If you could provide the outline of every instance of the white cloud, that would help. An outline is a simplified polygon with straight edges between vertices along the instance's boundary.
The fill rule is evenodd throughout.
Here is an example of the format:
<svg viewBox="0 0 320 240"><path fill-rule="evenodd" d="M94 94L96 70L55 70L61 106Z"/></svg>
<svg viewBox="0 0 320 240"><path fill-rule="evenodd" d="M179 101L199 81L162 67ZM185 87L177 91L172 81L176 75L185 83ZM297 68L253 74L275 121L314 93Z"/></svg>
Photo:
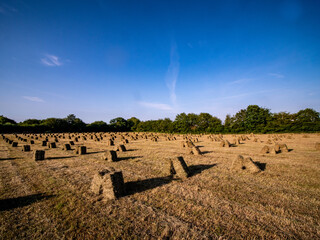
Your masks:
<svg viewBox="0 0 320 240"><path fill-rule="evenodd" d="M26 96L21 96L25 99L33 102L44 102L44 100L38 97Z"/></svg>
<svg viewBox="0 0 320 240"><path fill-rule="evenodd" d="M44 57L46 58L42 58L41 61L44 65L49 66L61 66L62 64L62 62L58 59L60 58L54 55L48 55L48 54Z"/></svg>
<svg viewBox="0 0 320 240"><path fill-rule="evenodd" d="M147 102L140 101L138 102L139 104L140 105L144 107L157 109L162 110L172 110L172 107L166 104L159 103L155 103Z"/></svg>
<svg viewBox="0 0 320 240"><path fill-rule="evenodd" d="M284 78L284 75L276 73L269 73L269 75L273 77L277 78L281 79L279 78Z"/></svg>
<svg viewBox="0 0 320 240"><path fill-rule="evenodd" d="M252 79L244 78L242 79L236 80L228 83L231 84L240 84L245 83L251 81L252 81Z"/></svg>
<svg viewBox="0 0 320 240"><path fill-rule="evenodd" d="M178 78L180 65L179 60L179 56L177 51L177 47L175 42L172 42L171 46L170 57L170 63L166 74L165 81L170 93L170 98L173 105L176 105L176 92L175 94L176 83Z"/></svg>

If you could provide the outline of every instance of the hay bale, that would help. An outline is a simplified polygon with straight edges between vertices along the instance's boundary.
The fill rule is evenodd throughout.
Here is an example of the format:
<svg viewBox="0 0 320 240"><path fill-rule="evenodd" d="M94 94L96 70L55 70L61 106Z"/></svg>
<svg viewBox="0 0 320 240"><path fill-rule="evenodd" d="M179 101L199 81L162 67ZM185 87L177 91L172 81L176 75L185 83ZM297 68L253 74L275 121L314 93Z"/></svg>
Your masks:
<svg viewBox="0 0 320 240"><path fill-rule="evenodd" d="M123 176L121 171L117 171L112 168L108 168L98 172L93 178L91 185L91 190L94 194L103 196L103 200L119 199L118 198L125 195L125 186Z"/></svg>
<svg viewBox="0 0 320 240"><path fill-rule="evenodd" d="M48 145L49 148L56 148L56 143L54 142L49 142Z"/></svg>
<svg viewBox="0 0 320 240"><path fill-rule="evenodd" d="M220 142L220 146L223 147L230 147L231 145L229 141L227 140L223 140Z"/></svg>
<svg viewBox="0 0 320 240"><path fill-rule="evenodd" d="M261 149L260 153L263 154L268 154L266 153L275 154L279 153L275 150L275 147L271 147L266 145Z"/></svg>
<svg viewBox="0 0 320 240"><path fill-rule="evenodd" d="M281 151L280 146L280 144L276 143L274 147L274 148L276 152L280 152Z"/></svg>
<svg viewBox="0 0 320 240"><path fill-rule="evenodd" d="M320 143L318 142L316 143L315 144L315 148L316 150L320 150Z"/></svg>
<svg viewBox="0 0 320 240"><path fill-rule="evenodd" d="M117 146L117 151L121 152L125 152L126 150L125 146L120 144L120 145Z"/></svg>
<svg viewBox="0 0 320 240"><path fill-rule="evenodd" d="M36 150L34 153L34 160L37 161L44 160L45 158L45 151L43 150Z"/></svg>
<svg viewBox="0 0 320 240"><path fill-rule="evenodd" d="M244 158L243 156L239 155L233 160L231 167L232 170L239 171L244 171L252 173L257 173L261 171L259 167L254 163L250 157L248 157Z"/></svg>
<svg viewBox="0 0 320 240"><path fill-rule="evenodd" d="M114 146L114 141L112 139L108 139L107 142L107 146Z"/></svg>
<svg viewBox="0 0 320 240"><path fill-rule="evenodd" d="M42 141L42 146L47 146L47 141Z"/></svg>
<svg viewBox="0 0 320 240"><path fill-rule="evenodd" d="M180 156L172 159L170 159L170 174L174 176L179 178L184 179L190 176L190 172L188 167L183 158L183 157Z"/></svg>
<svg viewBox="0 0 320 240"><path fill-rule="evenodd" d="M289 150L286 144L279 144L279 149L280 147L281 152L289 152Z"/></svg>
<svg viewBox="0 0 320 240"><path fill-rule="evenodd" d="M199 147L196 147L196 146L192 148L192 154L197 155L202 155L201 151L200 151Z"/></svg>
<svg viewBox="0 0 320 240"><path fill-rule="evenodd" d="M76 153L76 154L83 155L87 153L87 151L86 146L77 146Z"/></svg>
<svg viewBox="0 0 320 240"><path fill-rule="evenodd" d="M189 140L190 141L186 141L186 146L190 148L194 147L195 146L194 143Z"/></svg>
<svg viewBox="0 0 320 240"><path fill-rule="evenodd" d="M71 145L69 144L64 144L63 150L67 150L65 151L71 150Z"/></svg>
<svg viewBox="0 0 320 240"><path fill-rule="evenodd" d="M30 145L23 145L23 147L22 151L27 152L31 151Z"/></svg>
<svg viewBox="0 0 320 240"><path fill-rule="evenodd" d="M103 160L106 160L110 162L114 162L117 161L117 156L116 151L111 151L113 150L109 151L108 151L103 154L102 157Z"/></svg>
<svg viewBox="0 0 320 240"><path fill-rule="evenodd" d="M188 147L186 147L186 154L193 154L192 148Z"/></svg>
<svg viewBox="0 0 320 240"><path fill-rule="evenodd" d="M265 145L261 150L260 152L261 154L265 154L269 153L269 146Z"/></svg>

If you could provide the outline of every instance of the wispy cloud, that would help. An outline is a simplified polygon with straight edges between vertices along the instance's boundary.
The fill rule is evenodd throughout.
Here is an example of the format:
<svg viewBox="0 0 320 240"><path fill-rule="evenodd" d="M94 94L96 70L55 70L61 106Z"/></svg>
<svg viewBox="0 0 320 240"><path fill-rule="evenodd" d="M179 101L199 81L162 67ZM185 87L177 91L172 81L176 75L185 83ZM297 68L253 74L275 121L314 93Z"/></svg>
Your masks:
<svg viewBox="0 0 320 240"><path fill-rule="evenodd" d="M236 95L232 95L219 98L214 99L215 101L220 100L234 99L241 98L249 96L262 94L267 93L273 92L271 93L273 93L279 90L280 89L274 89L270 90L264 90L253 92L249 92Z"/></svg>
<svg viewBox="0 0 320 240"><path fill-rule="evenodd" d="M44 65L49 66L61 66L62 64L62 62L58 59L60 58L54 55L50 55L48 54L46 55L45 56L45 57L41 59L41 61Z"/></svg>
<svg viewBox="0 0 320 240"><path fill-rule="evenodd" d="M175 92L177 80L178 78L180 65L179 60L179 56L177 51L177 47L175 42L172 42L171 46L170 57L170 63L166 74L165 81L170 93L170 98L173 105L176 105L176 94Z"/></svg>
<svg viewBox="0 0 320 240"><path fill-rule="evenodd" d="M23 98L29 101L36 102L44 102L44 100L38 97L26 96L22 96Z"/></svg>
<svg viewBox="0 0 320 240"><path fill-rule="evenodd" d="M279 78L284 78L284 75L276 73L269 73L269 75L273 77L277 78L281 79Z"/></svg>
<svg viewBox="0 0 320 240"><path fill-rule="evenodd" d="M15 8L5 4L2 4L0 7L0 12L1 14L5 14L6 15L14 12L18 12L19 11Z"/></svg>
<svg viewBox="0 0 320 240"><path fill-rule="evenodd" d="M139 101L138 104L144 107L156 109L163 110L172 110L172 107L166 104L158 103L147 102Z"/></svg>
<svg viewBox="0 0 320 240"><path fill-rule="evenodd" d="M234 81L229 82L229 84L241 84L252 81L254 79L244 78L243 79L239 79Z"/></svg>

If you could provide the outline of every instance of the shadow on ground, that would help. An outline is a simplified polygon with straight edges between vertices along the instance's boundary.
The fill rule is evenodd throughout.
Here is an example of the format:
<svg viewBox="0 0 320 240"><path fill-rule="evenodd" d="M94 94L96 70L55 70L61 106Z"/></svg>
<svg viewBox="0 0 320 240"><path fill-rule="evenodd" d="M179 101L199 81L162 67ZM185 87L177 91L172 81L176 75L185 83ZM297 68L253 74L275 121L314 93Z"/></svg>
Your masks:
<svg viewBox="0 0 320 240"><path fill-rule="evenodd" d="M21 197L14 198L2 199L0 201L0 211L4 211L13 209L15 208L27 206L33 203L38 201L47 199L55 196L53 195L34 194L30 195Z"/></svg>
<svg viewBox="0 0 320 240"><path fill-rule="evenodd" d="M13 157L15 158L0 158L0 161L11 160L21 159L23 158L19 158Z"/></svg>
<svg viewBox="0 0 320 240"><path fill-rule="evenodd" d="M188 167L189 169L190 175L191 176L189 177L194 176L200 173L205 170L209 169L217 165L218 164L207 164L209 165L203 164L199 164L201 165L192 165Z"/></svg>
<svg viewBox="0 0 320 240"><path fill-rule="evenodd" d="M213 153L213 151L202 151L201 154L204 154Z"/></svg>
<svg viewBox="0 0 320 240"><path fill-rule="evenodd" d="M85 154L93 154L106 152L106 150L101 151L88 152Z"/></svg>
<svg viewBox="0 0 320 240"><path fill-rule="evenodd" d="M49 160L60 159L64 159L76 157L78 156L58 156L56 157L48 157L44 159Z"/></svg>
<svg viewBox="0 0 320 240"><path fill-rule="evenodd" d="M263 171L266 169L266 163L262 163L258 161L257 161L255 162L254 162L259 168L262 172Z"/></svg>
<svg viewBox="0 0 320 240"><path fill-rule="evenodd" d="M130 157L117 157L117 161L129 160L130 159L142 158L142 156L132 156Z"/></svg>
<svg viewBox="0 0 320 240"><path fill-rule="evenodd" d="M169 183L173 180L172 176L168 176L164 177L160 177L142 180L136 181L127 182L125 183L126 193L127 196L130 195L137 193L143 192L147 190L152 189L157 187L162 186Z"/></svg>

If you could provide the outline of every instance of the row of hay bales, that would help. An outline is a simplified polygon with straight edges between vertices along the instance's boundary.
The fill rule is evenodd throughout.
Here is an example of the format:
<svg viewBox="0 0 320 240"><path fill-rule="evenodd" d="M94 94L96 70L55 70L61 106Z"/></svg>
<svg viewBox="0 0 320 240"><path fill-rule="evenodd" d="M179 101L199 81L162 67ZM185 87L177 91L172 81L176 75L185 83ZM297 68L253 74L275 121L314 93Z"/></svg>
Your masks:
<svg viewBox="0 0 320 240"><path fill-rule="evenodd" d="M104 201L112 199L117 199L121 197L126 195L127 190L125 187L122 171L117 171L113 168L105 168L94 175L93 179L91 183L91 191L96 195L101 196ZM183 158L184 157L178 156L180 157L171 158L167 160L167 170L171 177L172 178L186 179L192 175L192 173ZM232 161L231 169L237 171L246 171L255 174L261 172L260 167L249 157L244 158L243 156L239 155Z"/></svg>
<svg viewBox="0 0 320 240"><path fill-rule="evenodd" d="M27 135L23 137L15 136L19 141L26 142L31 141L31 139L42 140L42 145L51 148L55 148L60 138L65 139L74 140L64 144L63 150L71 150L71 145L74 145L73 141L79 142L77 140L87 141L88 139L96 141L106 141L107 146L114 146L114 140L117 138L124 143L128 143L130 138L131 140L146 139L156 142L162 137L167 141L172 141L177 140L176 137L168 135L146 134L142 134L132 133L134 134L122 133L118 134L112 133L107 134L103 133L98 134L86 134L81 136L80 134L72 134L66 135L62 134L42 135L38 136L34 135ZM122 173L112 168L107 168L98 172L92 180L91 189L95 194L100 195L106 200L111 199L115 199L125 195L126 191ZM172 177L176 177L182 179L189 177L191 173L182 156L168 160L168 171ZM232 161L231 169L238 171L244 171L252 173L257 173L261 171L260 167L249 157L244 157L239 155ZM183 148L186 148L186 152L190 154L198 155L202 154L199 148L194 143L199 142L198 137L201 137L201 135L194 137L182 135L184 141L180 143ZM241 136L236 138L232 144L221 135L216 136L209 136L210 139L220 141L220 146L225 147L229 147L233 144L239 144L243 141L251 140L248 136ZM117 161L117 156L116 151L125 152L126 148L123 144L119 144L115 152L114 150L107 151L102 155L102 159L109 161ZM275 147L264 146L260 153L271 153L288 152L288 148L286 144L275 144ZM45 150L36 150L34 154L34 158L36 161L45 159ZM86 146L76 146L76 154L86 154ZM3 139L10 144L13 144L13 140L9 139L2 135ZM316 149L320 150L320 143L316 143ZM274 136L273 141L282 139L276 136ZM256 138L252 135L254 143ZM54 140L49 143L49 139ZM29 147L30 152L30 144Z"/></svg>

